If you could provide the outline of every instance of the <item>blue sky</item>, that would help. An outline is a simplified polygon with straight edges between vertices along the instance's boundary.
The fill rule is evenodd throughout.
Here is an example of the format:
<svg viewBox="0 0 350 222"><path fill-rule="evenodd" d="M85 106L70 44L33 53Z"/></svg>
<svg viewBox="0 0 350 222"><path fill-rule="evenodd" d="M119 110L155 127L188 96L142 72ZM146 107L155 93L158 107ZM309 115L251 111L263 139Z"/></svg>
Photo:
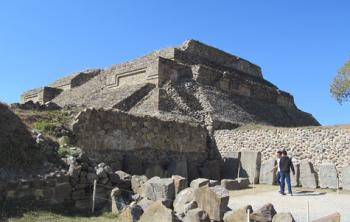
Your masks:
<svg viewBox="0 0 350 222"><path fill-rule="evenodd" d="M186 39L193 38L217 47L251 61L261 66L266 79L293 95L299 108L313 114L323 125L350 123L350 102L340 106L329 94L329 85L338 68L350 57L350 31L349 27L350 17L350 1L300 0L287 1L275 0L230 0L224 1L184 0L170 1L141 0L137 1L109 0L54 0L50 1L32 0L2 0L0 6L0 100L10 103L19 101L20 94L26 90L45 85L67 74L87 68L104 67L140 56L153 50L182 43Z"/></svg>

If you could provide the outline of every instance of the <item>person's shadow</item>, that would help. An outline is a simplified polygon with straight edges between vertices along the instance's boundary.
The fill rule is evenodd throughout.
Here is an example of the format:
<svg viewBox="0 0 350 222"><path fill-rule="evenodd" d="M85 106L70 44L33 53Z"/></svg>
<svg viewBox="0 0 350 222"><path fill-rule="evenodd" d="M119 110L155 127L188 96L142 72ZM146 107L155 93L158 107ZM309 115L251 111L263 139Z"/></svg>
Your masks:
<svg viewBox="0 0 350 222"><path fill-rule="evenodd" d="M322 193L314 191L308 191L304 190L306 191L297 191L293 193L293 196L316 196L325 195L326 193L327 192L322 192Z"/></svg>

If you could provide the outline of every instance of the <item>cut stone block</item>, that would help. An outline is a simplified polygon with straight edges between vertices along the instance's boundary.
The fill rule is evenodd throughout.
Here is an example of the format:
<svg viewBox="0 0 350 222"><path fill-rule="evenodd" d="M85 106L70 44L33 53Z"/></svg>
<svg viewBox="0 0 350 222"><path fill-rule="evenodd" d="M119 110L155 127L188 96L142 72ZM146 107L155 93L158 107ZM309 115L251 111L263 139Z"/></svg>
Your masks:
<svg viewBox="0 0 350 222"><path fill-rule="evenodd" d="M197 203L199 208L203 209L204 211L208 213L209 218L214 221L221 221L223 218L224 213L228 210L227 207L229 199L229 195L228 191L224 188L220 186L211 187L207 186L204 186L199 188L195 189L194 194L195 200Z"/></svg>
<svg viewBox="0 0 350 222"><path fill-rule="evenodd" d="M256 185L259 181L259 179L261 164L261 154L260 152L250 151L243 151L241 152L240 165L240 170L239 177L244 177L249 178L249 182L252 184L255 183Z"/></svg>
<svg viewBox="0 0 350 222"><path fill-rule="evenodd" d="M317 183L316 174L314 170L313 166L311 162L302 162L300 165L300 179L302 187L315 189L316 187L317 189Z"/></svg>
<svg viewBox="0 0 350 222"><path fill-rule="evenodd" d="M224 161L224 173L223 177L226 179L233 179L237 178L238 174L238 173L240 158L241 153L239 152L227 152L229 153L225 153L223 157Z"/></svg>
<svg viewBox="0 0 350 222"><path fill-rule="evenodd" d="M338 185L338 176L335 164L331 163L322 163L319 167L319 183L321 188L326 188L337 189Z"/></svg>
<svg viewBox="0 0 350 222"><path fill-rule="evenodd" d="M342 186L343 190L350 190L350 165L348 166L343 168L341 172L342 172Z"/></svg>
<svg viewBox="0 0 350 222"><path fill-rule="evenodd" d="M269 159L271 160L264 161L261 165L259 181L260 184L267 184L271 185L275 184L276 177L276 173L277 169L273 167L275 167L277 163L278 162L274 159Z"/></svg>

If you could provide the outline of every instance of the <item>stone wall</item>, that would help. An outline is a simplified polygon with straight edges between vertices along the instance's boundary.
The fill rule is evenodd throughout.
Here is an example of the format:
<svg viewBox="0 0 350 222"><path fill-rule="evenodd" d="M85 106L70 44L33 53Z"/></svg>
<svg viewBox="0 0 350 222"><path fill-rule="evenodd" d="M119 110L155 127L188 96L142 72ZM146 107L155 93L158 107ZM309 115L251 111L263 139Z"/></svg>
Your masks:
<svg viewBox="0 0 350 222"><path fill-rule="evenodd" d="M38 102L42 104L43 104L52 100L53 99L62 92L62 89L49 87L43 87L37 89L31 90L22 94L21 97L21 103L24 103L29 101Z"/></svg>
<svg viewBox="0 0 350 222"><path fill-rule="evenodd" d="M120 111L87 109L79 114L73 126L73 132L76 136L78 146L82 148L89 156L97 162L102 161L107 163L118 162L126 167L122 169L129 173L142 174L148 169L158 165L166 171L171 163L176 163L181 160L185 159L188 164L199 165L207 159L207 133L206 129L197 124L184 123L176 121L164 121L154 117L144 116L135 116Z"/></svg>
<svg viewBox="0 0 350 222"><path fill-rule="evenodd" d="M336 164L338 171L349 164L350 158L350 129L347 129L339 127L321 127L299 128L281 128L267 127L269 128L253 129L219 130L215 132L215 138L217 146L221 154L231 151L238 151L247 150L260 151L262 154L262 159L266 160L274 157L277 150L283 148L287 150L289 154L294 158L295 162L300 162L304 160L309 161L313 163L317 172L319 169L319 165L324 162L331 162Z"/></svg>

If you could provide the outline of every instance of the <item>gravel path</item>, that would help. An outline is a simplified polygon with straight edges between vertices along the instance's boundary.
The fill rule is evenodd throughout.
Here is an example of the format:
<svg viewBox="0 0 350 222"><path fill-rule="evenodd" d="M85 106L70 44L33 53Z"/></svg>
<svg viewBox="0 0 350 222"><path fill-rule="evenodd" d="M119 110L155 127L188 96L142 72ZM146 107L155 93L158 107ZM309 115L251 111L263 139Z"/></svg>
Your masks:
<svg viewBox="0 0 350 222"><path fill-rule="evenodd" d="M337 212L341 213L342 222L350 222L350 194L338 194L335 192L322 193L322 191L315 191L305 192L300 190L296 190L294 196L282 196L276 191L259 191L259 187L258 189L254 189L247 190L242 193L234 193L230 192L231 197L229 203L229 207L233 209L237 209L250 204L254 210L267 203L272 203L274 206L277 212L291 212L296 221L297 222L302 222L306 221L307 209L307 201L309 201L310 219L311 220ZM277 186L272 189L277 190Z"/></svg>

